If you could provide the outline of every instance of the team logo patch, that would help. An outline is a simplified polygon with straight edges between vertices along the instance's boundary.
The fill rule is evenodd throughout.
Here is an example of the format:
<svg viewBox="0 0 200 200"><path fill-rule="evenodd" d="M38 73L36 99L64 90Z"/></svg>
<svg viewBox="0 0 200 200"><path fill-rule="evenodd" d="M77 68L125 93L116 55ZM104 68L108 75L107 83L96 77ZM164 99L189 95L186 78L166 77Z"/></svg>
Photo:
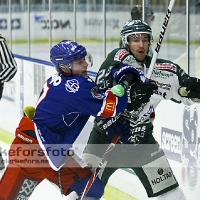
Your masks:
<svg viewBox="0 0 200 200"><path fill-rule="evenodd" d="M105 97L105 100L103 104L103 111L100 116L109 116L107 117L113 116L114 112L115 112L116 104L116 98L114 94L113 96L113 94L109 89L107 92L108 94L106 99Z"/></svg>
<svg viewBox="0 0 200 200"><path fill-rule="evenodd" d="M166 90L170 90L171 86L171 84L167 84L161 83L157 81L156 82L156 83L158 87Z"/></svg>
<svg viewBox="0 0 200 200"><path fill-rule="evenodd" d="M163 173L163 169L162 168L158 168L157 172L158 172L159 175L162 175Z"/></svg>
<svg viewBox="0 0 200 200"><path fill-rule="evenodd" d="M114 60L119 61L121 61L123 57L127 54L129 53L124 49L122 49L118 51L115 55Z"/></svg>
<svg viewBox="0 0 200 200"><path fill-rule="evenodd" d="M150 184L153 192L154 194L163 190L164 189L166 189L166 186L171 186L177 184L177 182L170 167L169 168L169 164L165 156L161 156L163 157L158 158L151 162L143 166L142 167L144 171L144 172L148 178ZM157 151L159 150L158 148Z"/></svg>
<svg viewBox="0 0 200 200"><path fill-rule="evenodd" d="M169 179L173 176L172 172L170 172L170 171L164 174L163 173L161 170L160 172L162 172L162 174L158 174L160 175L154 179L151 180L151 184L154 185L159 184L163 182L168 180Z"/></svg>
<svg viewBox="0 0 200 200"><path fill-rule="evenodd" d="M155 77L162 78L163 79L167 79L173 76L175 74L172 72L168 72L164 71L166 72L163 71L154 69L152 73Z"/></svg>
<svg viewBox="0 0 200 200"><path fill-rule="evenodd" d="M73 80L67 80L65 84L65 87L68 92L73 92L74 93L78 91L79 89L79 82L75 79L71 79Z"/></svg>
<svg viewBox="0 0 200 200"><path fill-rule="evenodd" d="M105 110L109 112L113 112L114 109L116 105L116 102L115 101L111 101L111 100L107 102L105 108Z"/></svg>
<svg viewBox="0 0 200 200"><path fill-rule="evenodd" d="M176 71L176 66L170 63L160 63L162 64L157 64L155 67L155 69L159 69L160 70L164 69L165 70L169 70Z"/></svg>

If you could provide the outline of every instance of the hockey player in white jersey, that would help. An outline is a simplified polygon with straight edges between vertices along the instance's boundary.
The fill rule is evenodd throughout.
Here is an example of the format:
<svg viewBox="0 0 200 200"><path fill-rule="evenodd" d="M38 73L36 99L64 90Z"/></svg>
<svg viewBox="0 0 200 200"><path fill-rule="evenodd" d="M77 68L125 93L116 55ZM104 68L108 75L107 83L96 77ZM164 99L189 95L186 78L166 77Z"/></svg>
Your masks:
<svg viewBox="0 0 200 200"><path fill-rule="evenodd" d="M155 108L161 100L168 100L173 99L175 102L190 105L200 101L200 80L185 73L183 69L178 65L169 60L157 59L151 78L158 87L150 101L139 106L130 102L128 107L121 115L120 120L113 120L107 119L103 120L98 118L95 119L94 126L90 135L87 146L84 151L83 158L95 168L111 139L118 133L123 132L128 135L128 140L121 140L117 146L111 151L107 157L107 164L101 176L102 182L106 185L110 176L119 168L131 168L136 174L145 188L148 197L158 197L159 200L186 200L185 196L178 183L168 162L164 152L159 146L153 135L153 121L155 117ZM122 77L127 76L131 76L121 67L121 63L127 63L131 65L138 63L137 69L144 78L148 71L152 58L148 54L149 48L152 38L152 31L148 24L141 20L129 20L124 26L121 32L122 41L124 42L124 48L118 48L109 53L99 70L96 79L97 85L104 91L108 88L120 82ZM124 121L130 122L130 130L123 126ZM142 93L144 89L138 88ZM104 146L97 144L105 144Z"/></svg>

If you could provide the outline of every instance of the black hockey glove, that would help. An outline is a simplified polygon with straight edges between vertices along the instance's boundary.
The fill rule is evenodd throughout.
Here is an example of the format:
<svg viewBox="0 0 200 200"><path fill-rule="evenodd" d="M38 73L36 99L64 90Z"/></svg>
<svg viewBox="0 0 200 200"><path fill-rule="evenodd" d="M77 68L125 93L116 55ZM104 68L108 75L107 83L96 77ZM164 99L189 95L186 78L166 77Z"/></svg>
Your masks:
<svg viewBox="0 0 200 200"><path fill-rule="evenodd" d="M97 124L101 130L105 131L107 136L111 139L113 139L115 135L119 135L120 137L120 141L125 144L128 142L128 138L130 137L130 125L129 121L128 121L121 116L115 116L117 117L104 118L96 117L95 120L97 123Z"/></svg>
<svg viewBox="0 0 200 200"><path fill-rule="evenodd" d="M179 88L178 92L181 97L192 98L196 98L200 99L200 79L193 77L188 77L188 79L184 80L183 85L182 83L182 87Z"/></svg>
<svg viewBox="0 0 200 200"><path fill-rule="evenodd" d="M128 106L127 110L129 111L136 110L144 103L146 103L150 101L150 98L154 91L158 89L158 87L154 81L152 81L145 83L146 82L142 82L134 84L131 87L129 91L128 89L128 97L129 99Z"/></svg>

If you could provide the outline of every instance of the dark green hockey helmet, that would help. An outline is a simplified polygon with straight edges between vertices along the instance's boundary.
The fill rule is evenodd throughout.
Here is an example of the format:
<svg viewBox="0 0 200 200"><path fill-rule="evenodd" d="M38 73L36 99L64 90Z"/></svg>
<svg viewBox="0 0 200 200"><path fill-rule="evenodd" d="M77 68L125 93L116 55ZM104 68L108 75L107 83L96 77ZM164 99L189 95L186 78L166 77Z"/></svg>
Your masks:
<svg viewBox="0 0 200 200"><path fill-rule="evenodd" d="M151 42L152 38L152 31L150 27L147 23L142 20L128 20L130 21L126 22L122 29L120 33L122 41L123 41L124 46L128 44L129 41L128 37L132 35L146 33L144 34L148 34L149 38L149 42Z"/></svg>

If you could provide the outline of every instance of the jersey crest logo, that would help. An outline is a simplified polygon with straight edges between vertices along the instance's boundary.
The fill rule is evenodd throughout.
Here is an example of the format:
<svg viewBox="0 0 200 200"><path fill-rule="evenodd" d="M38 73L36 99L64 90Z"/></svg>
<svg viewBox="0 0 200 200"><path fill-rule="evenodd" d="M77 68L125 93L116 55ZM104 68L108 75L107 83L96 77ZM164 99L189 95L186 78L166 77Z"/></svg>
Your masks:
<svg viewBox="0 0 200 200"><path fill-rule="evenodd" d="M79 82L75 79L70 79L72 80L67 80L65 84L65 89L69 92L71 92L76 93L79 89Z"/></svg>

